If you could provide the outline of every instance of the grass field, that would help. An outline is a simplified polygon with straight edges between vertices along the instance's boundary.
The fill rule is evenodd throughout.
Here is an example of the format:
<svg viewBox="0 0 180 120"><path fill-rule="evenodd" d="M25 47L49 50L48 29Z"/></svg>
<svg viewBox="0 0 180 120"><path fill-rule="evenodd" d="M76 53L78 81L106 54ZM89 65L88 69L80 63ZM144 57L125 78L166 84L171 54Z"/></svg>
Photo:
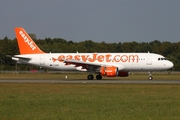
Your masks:
<svg viewBox="0 0 180 120"><path fill-rule="evenodd" d="M37 83L0 83L0 120L29 120L33 119L38 120L123 120L167 120L180 120L180 85L167 85L160 84L156 85L152 84L148 85L138 84L59 84ZM19 74L0 74L0 79L57 79L64 79L64 75L68 75L68 79L79 79L83 80L86 78L86 74ZM169 80L179 80L180 76L177 74L154 74L154 79ZM118 78L121 79L138 79L143 80L147 78L147 74L135 74L125 78Z"/></svg>
<svg viewBox="0 0 180 120"><path fill-rule="evenodd" d="M47 120L51 119L52 120L100 120L98 119L107 120L117 120L121 119L130 120L170 120L180 119L180 85L148 85L126 84L49 84L41 83L36 84L0 83L0 120L22 120L26 119Z"/></svg>

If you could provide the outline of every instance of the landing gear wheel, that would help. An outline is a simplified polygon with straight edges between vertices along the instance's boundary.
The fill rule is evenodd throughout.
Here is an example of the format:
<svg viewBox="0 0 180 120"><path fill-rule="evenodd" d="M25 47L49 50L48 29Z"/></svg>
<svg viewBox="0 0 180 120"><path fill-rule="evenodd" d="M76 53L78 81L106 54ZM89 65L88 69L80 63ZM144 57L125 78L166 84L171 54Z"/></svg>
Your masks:
<svg viewBox="0 0 180 120"><path fill-rule="evenodd" d="M89 80L93 80L94 78L94 76L90 74L90 75L87 76L88 81Z"/></svg>
<svg viewBox="0 0 180 120"><path fill-rule="evenodd" d="M153 80L152 74L150 70L148 73L149 75L148 79L151 80Z"/></svg>
<svg viewBox="0 0 180 120"><path fill-rule="evenodd" d="M99 80L103 79L102 78L102 76L100 75L96 75L96 79Z"/></svg>
<svg viewBox="0 0 180 120"><path fill-rule="evenodd" d="M151 76L148 77L149 80L153 80L153 77Z"/></svg>

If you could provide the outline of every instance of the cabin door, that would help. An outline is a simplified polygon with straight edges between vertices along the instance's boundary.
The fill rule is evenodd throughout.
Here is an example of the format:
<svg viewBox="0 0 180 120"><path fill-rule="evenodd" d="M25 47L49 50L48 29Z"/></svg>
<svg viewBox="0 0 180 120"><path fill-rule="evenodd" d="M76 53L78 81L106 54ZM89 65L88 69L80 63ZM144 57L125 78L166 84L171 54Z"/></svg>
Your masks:
<svg viewBox="0 0 180 120"><path fill-rule="evenodd" d="M147 58L146 65L152 65L152 56L149 54L147 54Z"/></svg>
<svg viewBox="0 0 180 120"><path fill-rule="evenodd" d="M40 58L40 66L45 66L45 61L44 63L45 59L44 61L44 55L41 55Z"/></svg>

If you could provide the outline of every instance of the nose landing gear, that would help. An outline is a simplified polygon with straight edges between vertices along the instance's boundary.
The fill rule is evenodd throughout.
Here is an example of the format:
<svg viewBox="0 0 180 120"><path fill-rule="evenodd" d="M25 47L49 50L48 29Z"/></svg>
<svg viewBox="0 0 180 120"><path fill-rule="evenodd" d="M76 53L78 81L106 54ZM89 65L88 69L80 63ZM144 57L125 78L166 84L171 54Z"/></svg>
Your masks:
<svg viewBox="0 0 180 120"><path fill-rule="evenodd" d="M149 80L153 80L153 77L151 76L148 77Z"/></svg>
<svg viewBox="0 0 180 120"><path fill-rule="evenodd" d="M151 72L147 72L149 73L148 79L150 80L154 80L153 79Z"/></svg>

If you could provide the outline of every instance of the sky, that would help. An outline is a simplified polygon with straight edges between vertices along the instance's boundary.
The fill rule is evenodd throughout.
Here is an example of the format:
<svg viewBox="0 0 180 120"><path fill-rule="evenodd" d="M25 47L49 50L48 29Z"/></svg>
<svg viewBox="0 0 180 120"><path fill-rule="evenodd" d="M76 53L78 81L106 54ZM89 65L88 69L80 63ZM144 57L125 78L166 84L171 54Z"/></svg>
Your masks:
<svg viewBox="0 0 180 120"><path fill-rule="evenodd" d="M71 40L75 42L79 42L87 40L91 40L95 42L100 42L104 41L108 43L119 42L130 42L134 41L139 42L150 42L156 40L162 41L176 42L180 42L180 0L1 0L0 9L0 39L2 39L6 36L10 39L15 39L14 27L22 27L29 33L36 34L38 39L51 38L62 38L66 40Z"/></svg>

